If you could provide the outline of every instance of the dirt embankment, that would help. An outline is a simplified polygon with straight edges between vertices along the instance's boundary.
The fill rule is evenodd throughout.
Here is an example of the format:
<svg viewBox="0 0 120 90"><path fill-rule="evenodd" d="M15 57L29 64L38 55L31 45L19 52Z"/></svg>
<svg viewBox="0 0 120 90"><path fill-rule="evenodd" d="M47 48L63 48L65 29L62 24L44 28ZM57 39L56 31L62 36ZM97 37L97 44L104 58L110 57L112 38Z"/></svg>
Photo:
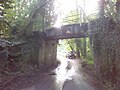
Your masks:
<svg viewBox="0 0 120 90"><path fill-rule="evenodd" d="M92 64L88 64L85 62L81 62L82 69L83 73L86 78L87 82L89 82L92 86L92 88L93 86L95 90L120 90L120 82L117 82L117 84L113 84L109 82L105 81L101 79L102 80L97 79L96 74L95 76L94 66Z"/></svg>
<svg viewBox="0 0 120 90"><path fill-rule="evenodd" d="M11 74L7 75L8 74L4 75L6 74L0 74L0 90L13 90L12 87L13 89L14 85L20 85L21 88L21 83L23 87L24 85L25 84L30 85L35 83L40 79L38 78L42 78L42 76L45 76L45 73L48 73L55 69L58 65L54 65L56 66L47 67L43 69L39 70L32 71L23 73L20 73L15 75L15 73L14 73L10 75ZM27 83L30 82L31 82L32 80L32 83Z"/></svg>
<svg viewBox="0 0 120 90"><path fill-rule="evenodd" d="M81 62L82 69L83 73L86 78L86 81L90 83L92 86L93 88L94 86L94 90L115 90L113 89L109 89L108 85L104 85L104 83L97 79L95 74L94 67L92 64L88 64L84 62Z"/></svg>

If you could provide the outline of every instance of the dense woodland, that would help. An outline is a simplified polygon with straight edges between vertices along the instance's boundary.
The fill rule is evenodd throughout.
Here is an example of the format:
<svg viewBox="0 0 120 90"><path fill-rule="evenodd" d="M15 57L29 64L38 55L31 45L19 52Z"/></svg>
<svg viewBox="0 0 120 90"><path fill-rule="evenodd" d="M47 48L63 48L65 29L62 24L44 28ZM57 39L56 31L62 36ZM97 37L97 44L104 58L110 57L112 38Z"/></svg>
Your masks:
<svg viewBox="0 0 120 90"><path fill-rule="evenodd" d="M53 26L54 22L55 22L56 16L54 12L54 1L52 0L48 1L44 0L1 0L0 3L0 11L1 9L0 16L0 34L1 40L2 38L0 45L1 43L1 50L3 46L5 43L5 47L11 47L15 45L15 47L20 47L20 44L24 44L22 43L27 40L27 36L32 34L32 31L43 31L46 29L44 28L49 28ZM7 39L9 41L6 41ZM6 40L4 40L5 38ZM9 44L10 42L10 46ZM18 53L20 53L19 51Z"/></svg>
<svg viewBox="0 0 120 90"><path fill-rule="evenodd" d="M103 78L108 81L116 83L119 81L120 77L120 46L119 48L120 42L120 0L99 0L98 5L98 9L95 13L88 15L86 15L86 8L85 10L87 0L83 0L83 2L84 8L83 8L76 3L76 10L70 11L67 16L63 19L62 24L64 25L68 24L83 23L90 23L90 26L89 37L83 38L77 38L65 40L63 40L65 46L68 51L73 50L77 52L77 56L87 63L89 64L93 64L95 66L96 74L97 75L99 79ZM48 28L49 28L53 27L58 17L58 15L55 11L55 3L54 5L55 0L0 0L0 53L1 53L5 52L5 56L0 56L0 72L2 72L2 74L8 74L12 72L16 72L18 71L25 72L26 65L31 61L26 61L26 59L29 55L29 48L33 48L28 46L31 44L34 44L29 42L29 38L31 34L32 35L34 31L38 31L43 32ZM37 62L32 62L34 67L35 68L37 68L36 63ZM62 46L58 44L58 49ZM27 41L29 44L25 44Z"/></svg>

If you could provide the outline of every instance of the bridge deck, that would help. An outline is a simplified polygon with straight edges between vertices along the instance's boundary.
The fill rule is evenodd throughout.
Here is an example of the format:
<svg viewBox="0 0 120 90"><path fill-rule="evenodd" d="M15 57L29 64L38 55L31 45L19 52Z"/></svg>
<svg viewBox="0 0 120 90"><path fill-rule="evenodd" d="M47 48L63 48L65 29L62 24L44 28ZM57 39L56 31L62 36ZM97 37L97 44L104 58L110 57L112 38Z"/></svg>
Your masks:
<svg viewBox="0 0 120 90"><path fill-rule="evenodd" d="M82 38L87 37L88 25L88 23L84 23L80 24L73 24L61 26L60 28L52 28L45 30L45 33L48 39L61 39L76 38Z"/></svg>

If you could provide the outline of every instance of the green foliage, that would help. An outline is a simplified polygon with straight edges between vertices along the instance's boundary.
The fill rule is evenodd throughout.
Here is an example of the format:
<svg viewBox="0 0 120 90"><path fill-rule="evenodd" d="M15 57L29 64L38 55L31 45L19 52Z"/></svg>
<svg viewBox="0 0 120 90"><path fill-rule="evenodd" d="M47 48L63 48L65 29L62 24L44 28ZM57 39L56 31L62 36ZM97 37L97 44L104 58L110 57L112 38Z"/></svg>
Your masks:
<svg viewBox="0 0 120 90"><path fill-rule="evenodd" d="M107 0L105 6L105 16L110 17L116 18L115 17L115 10L116 12L115 7L115 2L116 4L115 0Z"/></svg>
<svg viewBox="0 0 120 90"><path fill-rule="evenodd" d="M79 38L76 39L76 38L69 40L67 40L65 41L69 43L67 43L69 46L69 48L72 48L70 49L81 53L79 54L81 55L77 55L80 56L80 57L85 59L87 55L86 52L86 47L87 49L86 44L86 39L84 38L79 39L81 38L77 39ZM68 14L63 20L63 24L70 24L81 23L85 20L86 21L84 16L83 18L83 14L86 14L81 10L75 9L77 10L72 11L69 13Z"/></svg>
<svg viewBox="0 0 120 90"><path fill-rule="evenodd" d="M103 17L104 16L104 17L111 17L111 18L115 19L117 14L119 14L117 13L117 8L119 8L119 0L101 0L99 1L99 17L101 17L101 16ZM118 3L118 6L117 6L117 3ZM117 2L118 1L118 2ZM118 9L119 10L119 9ZM119 11L118 12L119 12ZM118 16L119 16L119 15Z"/></svg>
<svg viewBox="0 0 120 90"><path fill-rule="evenodd" d="M3 12L0 13L0 17L4 16L6 13L6 11L4 10L9 9L14 7L12 5L13 1L11 0L1 0L0 3L0 10Z"/></svg>
<svg viewBox="0 0 120 90"><path fill-rule="evenodd" d="M12 6L13 1L11 0L1 0L0 3L0 12L1 10L0 15L0 35L1 39L3 37L8 37L10 33L8 30L9 29L8 26L10 24L6 23L5 19L4 21L4 18L7 14L6 10L11 9L13 8L13 4Z"/></svg>
<svg viewBox="0 0 120 90"><path fill-rule="evenodd" d="M62 23L65 24L71 24L80 23L81 21L81 12L77 10L73 10L75 11L71 11L67 14L69 15L65 15L67 16L64 18Z"/></svg>
<svg viewBox="0 0 120 90"><path fill-rule="evenodd" d="M24 33L28 34L32 31L39 30L39 31L45 29L45 27L51 27L54 23L55 19L54 16L55 18L54 9L54 0L49 1L43 0L4 0L6 1L2 0L4 1L0 1L1 4L0 9L2 9L3 10L1 15L0 18L0 20L3 22L0 22L1 31L0 29L1 33L2 31L1 35L3 32L4 34L8 32L9 29L9 33L8 36L10 33L14 35L21 36L21 37L24 36ZM7 32L6 30L7 28Z"/></svg>

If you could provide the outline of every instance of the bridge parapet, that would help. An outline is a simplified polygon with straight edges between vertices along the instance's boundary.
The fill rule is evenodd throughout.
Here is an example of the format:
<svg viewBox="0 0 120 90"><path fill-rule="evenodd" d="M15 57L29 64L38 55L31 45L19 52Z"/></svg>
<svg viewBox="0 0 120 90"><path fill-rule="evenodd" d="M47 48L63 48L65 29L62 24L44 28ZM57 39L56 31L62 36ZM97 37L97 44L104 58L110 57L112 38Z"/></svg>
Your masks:
<svg viewBox="0 0 120 90"><path fill-rule="evenodd" d="M56 27L45 30L45 33L48 39L54 39L54 40L58 39L62 39L75 38L82 38L87 37L88 25L88 23L80 23L82 24L78 23L80 24L73 24L61 26L60 28L54 28Z"/></svg>

